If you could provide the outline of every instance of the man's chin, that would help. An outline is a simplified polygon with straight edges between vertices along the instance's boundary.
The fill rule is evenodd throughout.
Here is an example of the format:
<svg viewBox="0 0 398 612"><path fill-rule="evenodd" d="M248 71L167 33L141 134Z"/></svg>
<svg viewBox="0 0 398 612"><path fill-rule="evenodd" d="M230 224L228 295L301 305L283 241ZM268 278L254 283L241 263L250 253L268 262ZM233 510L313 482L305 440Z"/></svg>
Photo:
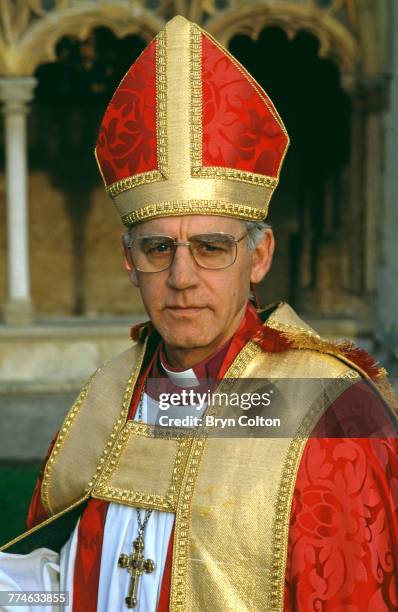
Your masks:
<svg viewBox="0 0 398 612"><path fill-rule="evenodd" d="M204 348L210 344L212 339L203 338L203 335L199 340L197 333L195 335L187 334L188 335L172 334L170 335L166 334L164 335L160 334L162 337L166 345L172 348L181 350L186 349L199 349Z"/></svg>
<svg viewBox="0 0 398 612"><path fill-rule="evenodd" d="M208 312L206 311L207 316L199 318L195 316L193 321L190 317L168 317L163 321L159 321L159 325L154 324L164 341L168 346L178 349L187 349L202 348L213 342L214 334L207 335L205 329L211 329L211 319Z"/></svg>

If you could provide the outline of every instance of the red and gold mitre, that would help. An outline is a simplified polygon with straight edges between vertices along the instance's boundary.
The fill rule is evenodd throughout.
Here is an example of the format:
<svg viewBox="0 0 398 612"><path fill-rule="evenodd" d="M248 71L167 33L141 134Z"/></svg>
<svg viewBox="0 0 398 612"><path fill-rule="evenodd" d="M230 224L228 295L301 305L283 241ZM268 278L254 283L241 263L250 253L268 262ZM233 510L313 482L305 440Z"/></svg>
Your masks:
<svg viewBox="0 0 398 612"><path fill-rule="evenodd" d="M227 216L245 220L262 220L266 218L270 199L277 184L281 167L289 142L285 127L270 99L250 75L229 52L195 24L180 16L169 21L133 64L119 85L103 117L95 150L98 165L108 193L113 200L126 227L156 217L200 214Z"/></svg>

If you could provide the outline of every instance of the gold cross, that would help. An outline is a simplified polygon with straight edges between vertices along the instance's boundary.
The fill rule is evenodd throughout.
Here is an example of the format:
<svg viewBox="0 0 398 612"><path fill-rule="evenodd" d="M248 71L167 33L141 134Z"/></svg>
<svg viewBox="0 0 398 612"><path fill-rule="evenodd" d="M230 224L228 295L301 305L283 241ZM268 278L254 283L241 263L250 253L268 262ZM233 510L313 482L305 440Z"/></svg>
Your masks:
<svg viewBox="0 0 398 612"><path fill-rule="evenodd" d="M144 559L143 551L144 549L144 543L142 537L137 537L133 543L134 552L129 555L125 554L121 554L118 561L118 566L127 569L130 575L130 579L128 595L125 599L128 608L134 608L137 604L137 595L138 583L140 576L144 573L152 573L155 568L155 562L150 559Z"/></svg>

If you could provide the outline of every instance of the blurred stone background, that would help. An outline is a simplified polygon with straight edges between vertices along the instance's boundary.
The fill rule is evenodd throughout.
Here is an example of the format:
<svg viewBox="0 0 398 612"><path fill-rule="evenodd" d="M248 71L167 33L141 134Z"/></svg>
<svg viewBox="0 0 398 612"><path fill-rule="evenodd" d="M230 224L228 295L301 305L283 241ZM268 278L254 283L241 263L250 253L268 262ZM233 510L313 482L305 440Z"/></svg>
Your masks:
<svg viewBox="0 0 398 612"><path fill-rule="evenodd" d="M180 13L202 25L246 66L272 98L285 123L292 140L278 189L272 201L269 219L275 230L277 249L273 267L259 291L263 306L276 300L288 300L320 333L333 338L350 338L372 351L395 376L398 371L398 172L398 7L395 0L119 0L3 0L0 15L0 101L3 113L0 131L0 480L0 543L21 530L29 499L45 450L82 384L98 366L129 345L129 327L146 316L136 291L132 288L123 269L120 245L121 223L102 186L93 155L97 129L105 107L127 69L168 19Z"/></svg>

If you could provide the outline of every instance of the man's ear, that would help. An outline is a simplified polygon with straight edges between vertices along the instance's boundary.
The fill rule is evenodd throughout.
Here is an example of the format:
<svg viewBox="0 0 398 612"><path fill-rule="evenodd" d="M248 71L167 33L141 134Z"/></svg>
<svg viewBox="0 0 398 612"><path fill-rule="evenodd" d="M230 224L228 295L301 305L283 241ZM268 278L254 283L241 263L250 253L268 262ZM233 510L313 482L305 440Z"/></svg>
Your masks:
<svg viewBox="0 0 398 612"><path fill-rule="evenodd" d="M260 282L268 272L271 266L275 245L275 241L272 229L268 227L265 231L263 239L258 243L252 253L252 263L250 281L255 284Z"/></svg>
<svg viewBox="0 0 398 612"><path fill-rule="evenodd" d="M128 248L129 238L126 234L122 234L121 239L122 246L124 259L124 265L130 279L134 286L138 288L138 281L137 274L132 261L129 249Z"/></svg>

